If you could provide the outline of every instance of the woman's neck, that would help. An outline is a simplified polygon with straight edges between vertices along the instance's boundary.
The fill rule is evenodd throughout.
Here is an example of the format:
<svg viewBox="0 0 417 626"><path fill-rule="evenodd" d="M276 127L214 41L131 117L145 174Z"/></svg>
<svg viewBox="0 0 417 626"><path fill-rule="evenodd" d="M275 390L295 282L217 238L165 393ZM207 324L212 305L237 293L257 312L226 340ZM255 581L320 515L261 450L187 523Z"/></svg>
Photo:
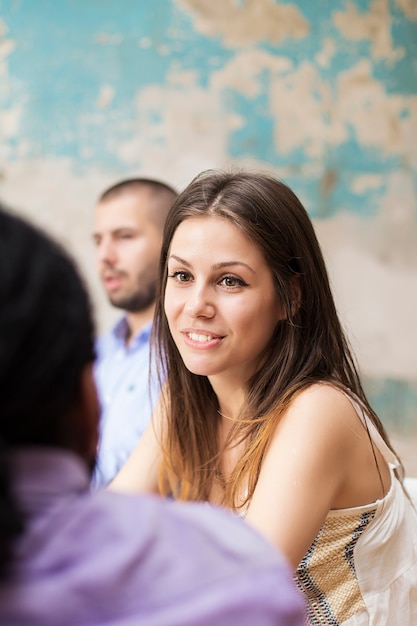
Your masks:
<svg viewBox="0 0 417 626"><path fill-rule="evenodd" d="M219 377L210 377L210 382L218 400L219 408L219 413L224 420L232 420L232 421L238 417L246 399L246 391L241 387L233 383L229 383L223 379L220 380Z"/></svg>

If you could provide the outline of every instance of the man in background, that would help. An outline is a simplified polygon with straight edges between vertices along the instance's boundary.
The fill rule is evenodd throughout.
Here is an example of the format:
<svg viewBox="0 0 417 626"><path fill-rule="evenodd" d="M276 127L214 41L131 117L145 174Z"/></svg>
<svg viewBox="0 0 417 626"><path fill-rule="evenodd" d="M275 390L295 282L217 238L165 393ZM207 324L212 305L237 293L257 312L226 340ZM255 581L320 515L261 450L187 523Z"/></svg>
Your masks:
<svg viewBox="0 0 417 626"><path fill-rule="evenodd" d="M303 626L301 600L293 585L291 571L274 549L241 519L203 504L182 504L150 496L128 496L104 490L90 491L90 476L97 448L99 410L92 370L94 331L88 295L71 259L57 244L22 220L0 209L0 454L0 624L7 626L217 626Z"/></svg>
<svg viewBox="0 0 417 626"><path fill-rule="evenodd" d="M171 187L160 181L144 178L137 178L119 182L105 191L100 197L95 211L94 237L99 275L112 305L122 310L124 314L111 331L99 338L96 348L97 354L95 373L102 411L101 430L97 466L93 481L95 486L108 484L125 462L143 433L150 419L159 390L155 375L149 377L149 359L150 339L154 307L158 264L162 241L162 233L166 217L177 195Z"/></svg>

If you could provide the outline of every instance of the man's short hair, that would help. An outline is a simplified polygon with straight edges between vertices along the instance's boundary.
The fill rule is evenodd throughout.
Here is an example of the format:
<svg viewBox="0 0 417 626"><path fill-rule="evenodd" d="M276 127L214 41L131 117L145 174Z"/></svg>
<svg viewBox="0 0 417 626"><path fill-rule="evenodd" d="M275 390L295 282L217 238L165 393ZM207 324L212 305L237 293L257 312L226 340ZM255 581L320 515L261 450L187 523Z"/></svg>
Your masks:
<svg viewBox="0 0 417 626"><path fill-rule="evenodd" d="M139 177L127 179L120 181L103 191L99 198L98 203L105 203L125 194L134 194L143 192L144 190L148 191L150 200L148 214L149 218L162 230L168 213L177 198L178 194L173 187L168 184L156 179Z"/></svg>

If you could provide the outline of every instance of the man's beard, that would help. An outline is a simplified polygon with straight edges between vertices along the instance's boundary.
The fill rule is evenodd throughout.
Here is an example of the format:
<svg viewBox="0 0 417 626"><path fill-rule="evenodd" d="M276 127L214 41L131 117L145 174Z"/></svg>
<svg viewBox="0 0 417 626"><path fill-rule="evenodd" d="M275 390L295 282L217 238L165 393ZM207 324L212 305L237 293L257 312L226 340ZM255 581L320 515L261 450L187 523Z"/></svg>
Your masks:
<svg viewBox="0 0 417 626"><path fill-rule="evenodd" d="M137 313L146 310L154 303L156 294L156 282L148 282L148 284L132 293L116 298L109 297L110 301L112 305L129 313Z"/></svg>

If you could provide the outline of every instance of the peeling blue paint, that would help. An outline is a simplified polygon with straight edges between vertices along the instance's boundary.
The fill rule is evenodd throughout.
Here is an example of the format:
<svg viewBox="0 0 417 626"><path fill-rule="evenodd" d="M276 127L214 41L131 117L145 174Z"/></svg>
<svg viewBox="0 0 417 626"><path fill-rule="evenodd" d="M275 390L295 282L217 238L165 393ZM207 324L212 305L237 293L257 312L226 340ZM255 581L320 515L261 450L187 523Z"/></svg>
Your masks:
<svg viewBox="0 0 417 626"><path fill-rule="evenodd" d="M417 430L416 425L417 385L417 380L371 379L364 380L364 384L366 392L373 408L380 417L385 427L391 431L403 436L415 435Z"/></svg>
<svg viewBox="0 0 417 626"><path fill-rule="evenodd" d="M29 145L29 156L51 156L68 157L81 164L94 162L103 166L123 168L123 161L111 147L129 138L136 115L135 98L138 91L149 85L166 83L168 75L174 68L195 71L197 84L207 89L214 69L209 59L216 58L222 67L241 49L225 47L220 37L202 35L195 30L191 14L168 0L156 0L151 3L123 0L117 3L107 0L69 0L58 2L51 0L0 2L0 16L8 27L8 36L16 41L16 49L8 59L11 93L0 101L3 108L11 107L17 100L25 105L19 133ZM290 58L295 67L306 60L313 60L322 47L324 37L337 41L337 49L328 66L319 69L319 77L334 90L334 82L343 70L348 69L361 58L369 58L370 41L353 42L344 39L332 21L333 13L347 9L344 0L329 2L312 3L299 0L293 3L310 24L310 33L300 40L285 39L275 46L261 40L253 47ZM295 167L314 161L302 148L294 150L290 155L284 154L273 143L273 124L268 103L269 78L266 74L261 78L262 92L255 100L224 89L223 100L229 110L240 113L245 121L245 126L231 133L228 141L230 157L249 155L277 166ZM388 68L386 59L372 62L374 76L383 82L389 93L415 94L417 82L417 23L406 20L398 8L389 6L393 19L393 48L404 46L406 56ZM375 151L367 149L352 135L335 151L339 170L368 171L376 161L381 171L397 166L394 158L385 159ZM341 184L345 176L339 175L330 213L342 205L349 210L356 211L357 202ZM102 85L112 85L115 96L104 112L96 107L96 102ZM311 205L312 214L319 214L323 199L318 194ZM17 140L10 138L8 158L19 158L16 152ZM368 214L376 210L376 204L370 196L364 204ZM369 12L369 1L362 0L355 2L361 12ZM297 188L310 185L302 171Z"/></svg>
<svg viewBox="0 0 417 626"><path fill-rule="evenodd" d="M344 37L333 21L336 12L345 12L349 6L345 0L295 0L291 2L310 25L307 35L298 39L288 37L273 45L261 36L255 44L226 45L220 35L203 34L197 30L194 15L171 0L117 0L0 0L0 19L7 28L0 41L11 39L16 46L3 62L8 71L0 87L0 113L21 109L21 116L17 134L12 132L2 137L1 158L8 161L20 161L24 144L24 158L58 159L67 158L80 175L92 167L112 172L114 177L130 171L131 165L118 148L135 137L142 146L138 128L138 95L149 86L166 87L174 74L193 73L193 86L209 98L214 96L213 79L244 51L262 52L289 60L289 69L281 75L288 76L308 62L318 75L314 96L325 126L333 123L331 112L324 107L318 87L324 83L336 111L340 105L338 87L341 77L362 60L368 61L372 78L381 86L382 97L399 99L417 95L417 20L407 19L396 2L388 2L391 22L392 51L404 50L403 58L373 58L373 42L366 40L352 41ZM225 117L232 114L243 121L241 126L231 128L221 142L226 148L225 160L246 158L273 166L279 172L285 172L285 180L298 194L313 218L329 218L344 210L367 219L378 215L390 173L404 171L413 180L417 195L417 174L401 150L386 152L378 147L367 145L354 128L345 122L346 139L328 141L324 137L315 157L308 150L310 138L307 124L305 142L287 151L274 142L275 127L286 128L285 116L277 119L270 101L273 76L270 70L260 70L257 78L259 92L250 98L226 83L217 87L218 107ZM369 392L375 408L388 422L406 429L416 423L417 381L379 379L369 381ZM162 98L155 108L141 113L155 145L165 146L162 115L169 104ZM356 191L355 180L362 175L381 175L381 185ZM410 121L410 109L400 104L392 123ZM367 0L351 0L361 13L367 14L373 4ZM98 100L103 87L110 87L113 95L100 107ZM330 40L336 48L323 58L323 45ZM235 0L235 7L245 8L246 0ZM134 166L140 166L142 155L139 148ZM196 130L195 150L199 149L199 138Z"/></svg>

